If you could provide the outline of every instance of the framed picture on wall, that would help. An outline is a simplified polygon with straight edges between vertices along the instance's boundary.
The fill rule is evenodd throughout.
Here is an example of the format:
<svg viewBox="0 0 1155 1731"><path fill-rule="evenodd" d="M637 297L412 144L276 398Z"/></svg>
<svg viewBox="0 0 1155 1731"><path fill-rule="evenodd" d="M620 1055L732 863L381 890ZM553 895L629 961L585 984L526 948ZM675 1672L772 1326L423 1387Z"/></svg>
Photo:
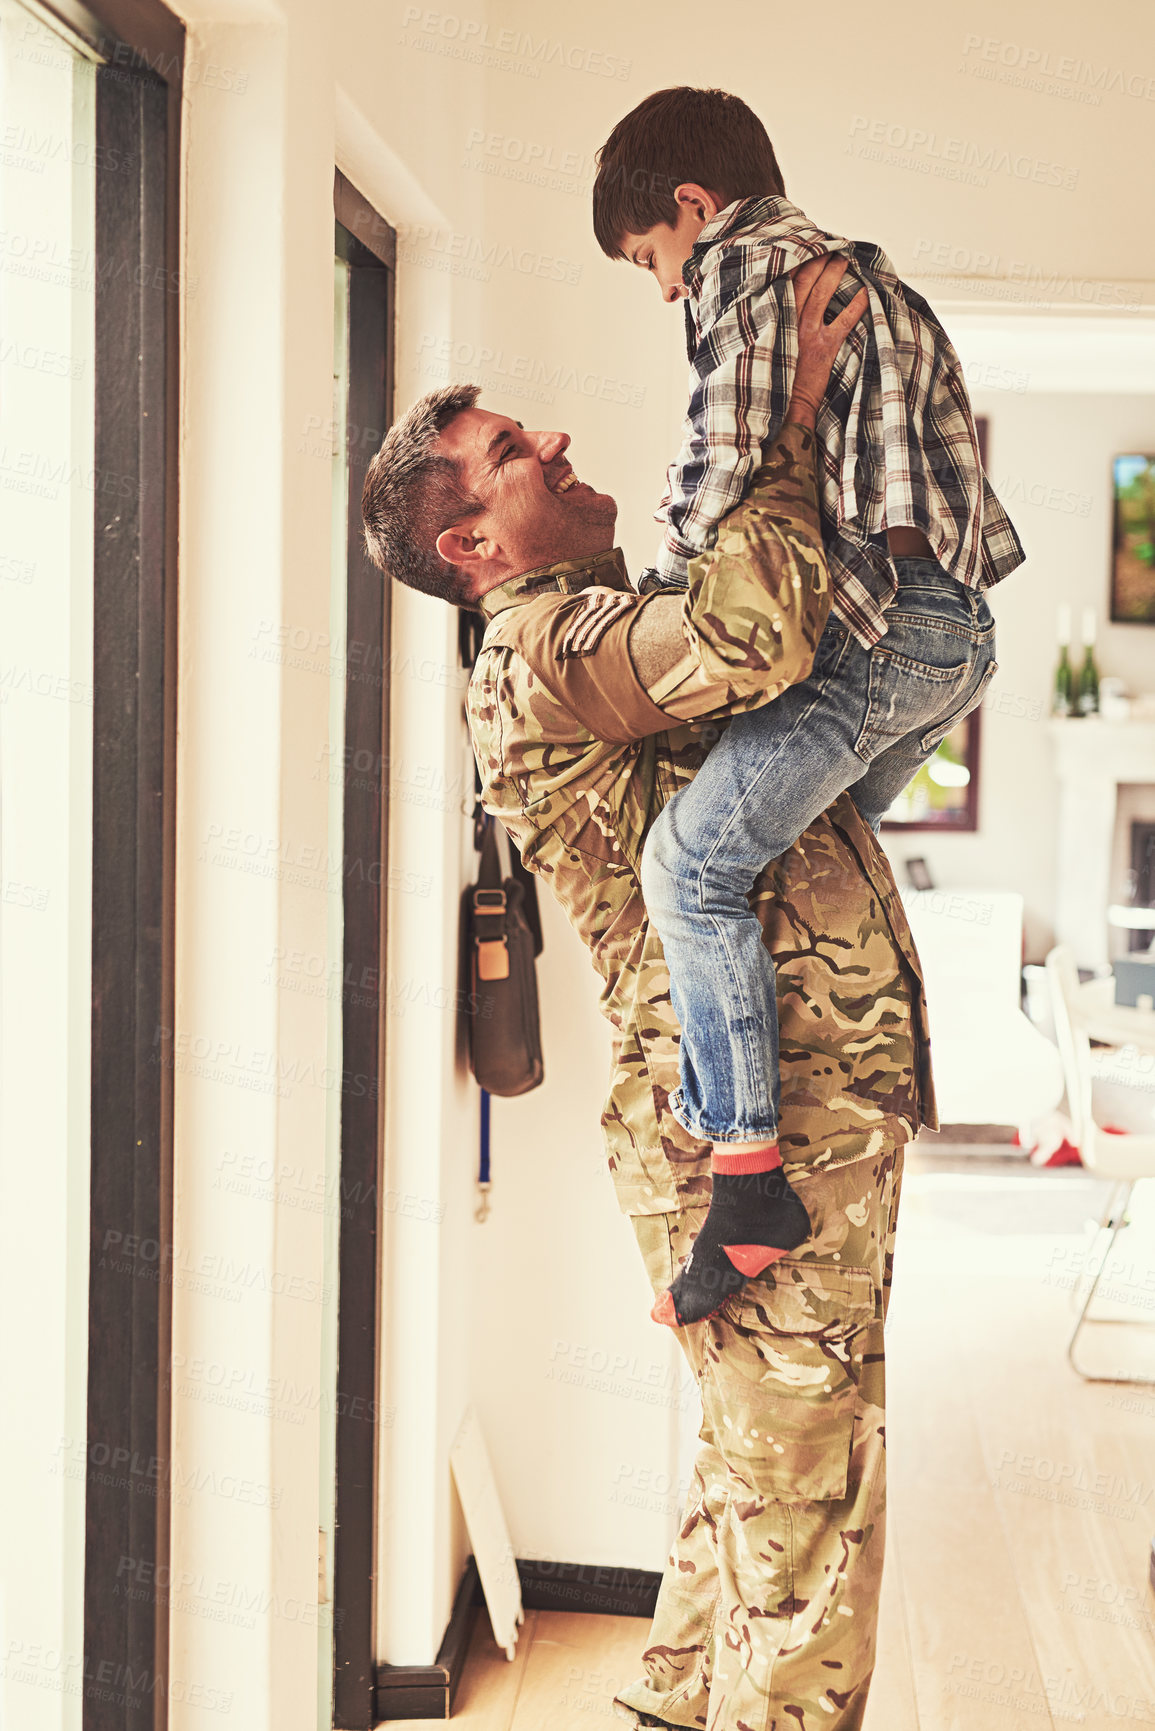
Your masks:
<svg viewBox="0 0 1155 1731"><path fill-rule="evenodd" d="M1155 624L1155 455L1126 454L1113 458L1113 537L1110 618L1117 623Z"/></svg>
<svg viewBox="0 0 1155 1731"><path fill-rule="evenodd" d="M978 796L981 708L964 718L945 738L890 809L883 822L883 828L890 830L972 832L978 829ZM976 417L975 423L983 469L987 467L988 427L987 417Z"/></svg>
<svg viewBox="0 0 1155 1731"><path fill-rule="evenodd" d="M968 832L977 831L981 712L981 705L952 729L888 811L883 821L886 830Z"/></svg>

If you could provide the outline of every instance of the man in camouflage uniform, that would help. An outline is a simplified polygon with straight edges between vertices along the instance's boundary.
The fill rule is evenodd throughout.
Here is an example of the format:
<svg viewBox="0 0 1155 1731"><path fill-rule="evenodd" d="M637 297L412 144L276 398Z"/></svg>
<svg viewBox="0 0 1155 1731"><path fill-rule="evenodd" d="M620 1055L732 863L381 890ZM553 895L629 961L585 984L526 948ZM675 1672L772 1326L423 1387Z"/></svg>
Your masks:
<svg viewBox="0 0 1155 1731"><path fill-rule="evenodd" d="M663 1581L641 1681L623 1690L617 1704L633 1722L726 1731L847 1731L861 1724L873 1664L885 1507L883 1333L904 1143L934 1118L919 963L887 861L848 795L842 795L757 881L752 897L777 969L781 1041L781 1142L786 1174L808 1209L813 1236L704 1321L677 1331L701 1390L703 1421L691 1492ZM723 524L715 551L694 562L687 594L633 592L619 552L597 547L529 568L511 552L514 573L490 584L473 559L500 544L500 437L537 464L546 490L539 518L548 527L571 492L566 442L477 409L469 402L437 392L390 433L365 486L367 537L376 557L386 552L389 490L430 424L436 450L482 513L467 514L435 541L489 621L469 692L469 722L488 809L502 819L530 868L543 873L590 950L615 1035L613 1072L603 1122L619 1203L632 1220L655 1293L667 1287L690 1250L709 1203L710 1153L669 1114L679 1042L659 940L649 926L638 880L644 836L661 806L694 774L724 718L762 703L807 675L831 605L819 523L813 416L799 397L745 500ZM846 333L809 326L798 377ZM601 494L573 501L593 543ZM509 540L532 546L511 506Z"/></svg>

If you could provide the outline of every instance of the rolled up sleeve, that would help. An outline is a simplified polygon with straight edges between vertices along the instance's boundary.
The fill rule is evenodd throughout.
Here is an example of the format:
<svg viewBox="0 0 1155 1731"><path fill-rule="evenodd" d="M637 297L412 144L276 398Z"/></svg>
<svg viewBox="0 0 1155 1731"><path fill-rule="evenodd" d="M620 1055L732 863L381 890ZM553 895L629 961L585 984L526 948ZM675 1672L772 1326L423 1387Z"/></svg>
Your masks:
<svg viewBox="0 0 1155 1731"><path fill-rule="evenodd" d="M807 676L830 609L831 584L822 548L813 433L788 424L771 446L745 500L723 521L715 547L691 563L689 587L683 597L660 591L644 597L604 588L587 589L571 597L541 596L520 609L509 641L530 664L536 681L555 700L549 722L550 738L569 738L577 727L606 742L627 742L665 731L671 724L758 708Z"/></svg>
<svg viewBox="0 0 1155 1731"><path fill-rule="evenodd" d="M771 445L745 499L721 523L715 548L691 562L680 622L684 648L679 660L649 684L647 695L670 719L692 720L708 714L736 713L760 706L809 676L817 646L829 614L832 592L821 536L815 438L810 430L788 423Z"/></svg>

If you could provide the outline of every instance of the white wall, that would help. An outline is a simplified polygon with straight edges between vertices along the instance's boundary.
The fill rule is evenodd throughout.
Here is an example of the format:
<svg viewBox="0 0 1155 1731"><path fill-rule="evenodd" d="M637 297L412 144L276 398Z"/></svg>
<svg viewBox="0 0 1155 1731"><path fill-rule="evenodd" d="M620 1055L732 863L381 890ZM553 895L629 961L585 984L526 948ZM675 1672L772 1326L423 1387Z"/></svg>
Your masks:
<svg viewBox="0 0 1155 1731"><path fill-rule="evenodd" d="M468 115L473 98L467 78L420 89L391 52L396 20L360 7L356 41L340 42L341 14L303 7L252 21L194 20L186 101L186 303L183 429L177 982L176 1191L174 1321L174 1454L181 1481L193 1480L174 1511L172 1621L175 1727L214 1725L222 1697L245 1725L310 1726L325 1718L325 1676L318 1680L318 1471L319 1430L334 1391L321 1383L322 1217L299 1203L323 1182L325 1105L336 1081L324 1067L326 1000L298 991L286 955L341 965L329 952L328 900L342 879L325 861L329 727L329 455L322 429L331 417L332 175L336 159L394 223L439 211L434 141L447 113ZM456 1073L452 1001L466 822L453 802L397 825L391 862L388 1165L382 1223L385 1270L382 1657L432 1661L464 1556L448 1487L447 1452L469 1393L457 1304L469 1268L460 1236L477 1104ZM462 699L450 613L406 595L397 601L393 663L394 759L460 776ZM414 396L415 330L451 329L455 288L401 271L398 321L399 401ZM367 62L383 70L370 91L371 124L337 85L337 55L346 73ZM250 1280L191 1278L227 1260ZM246 1493L221 1494L222 1475Z"/></svg>
<svg viewBox="0 0 1155 1731"><path fill-rule="evenodd" d="M551 896L541 896L545 948L539 965L546 1083L530 1096L492 1103L493 1161L492 1213L476 1230L472 1349L473 1394L489 1443L517 1554L556 1561L650 1568L662 1564L677 1506L668 1482L676 1479L678 1425L696 1406L696 1391L672 1336L648 1319L653 1300L630 1225L617 1208L597 1122L609 1076L609 1032L596 1007L595 979L587 953Z"/></svg>
<svg viewBox="0 0 1155 1731"><path fill-rule="evenodd" d="M884 36L845 1L817 10L739 5L624 8L607 0L549 16L522 0L450 14L359 0L237 8L188 0L194 67L225 66L246 82L189 77L181 665L177 1035L300 1064L324 1049L324 1004L278 989L269 961L278 948L325 954L325 888L293 881L281 850L325 847L324 786L309 779L327 744L327 679L305 663L249 656L272 628L324 635L328 620L328 471L304 435L329 415L331 174L334 157L389 219L403 225L398 338L399 407L447 375L480 377L490 405L573 432L577 472L620 492L623 542L637 565L655 544L648 515L670 456L684 387L679 322L640 274L602 260L588 230L590 155L622 112L653 87L688 79L736 88L768 118L793 195L829 226L882 239L903 272L936 268L946 246L952 279L934 299L1022 306L1021 266L1057 279L1039 292L1059 305L1119 305L1155 278L1155 239L1135 215L1133 176L1150 140L1151 101L1108 91L1091 106L979 76L985 38L1129 70L1142 10L981 6L961 20L910 1L888 9ZM436 1003L456 986L454 927L468 839L453 797L440 809L407 805L394 789L394 865L429 881L429 894L393 895L387 1141L390 1192L444 1211L440 1226L386 1206L381 1657L432 1660L464 1549L446 1469L449 1444L469 1398L479 1405L519 1552L659 1566L673 1505L636 1478L653 1464L661 1487L677 1475L676 1408L633 1396L671 1349L646 1320L646 1283L601 1165L598 1125L607 1051L587 958L555 917L543 965L548 1081L538 1095L495 1108L494 1215L484 1227L472 1222L476 1100L456 1065L452 1019ZM317 1218L268 1193L217 1187L225 1157L271 1159L308 1184L323 1170L324 1089L297 1080L283 1099L185 1068L177 1076L177 1237L183 1267L229 1253L271 1276L237 1302L182 1280L174 1294L178 1376L174 1435L182 1469L227 1470L268 1488L275 1510L195 1490L175 1514L175 1559L193 1580L173 1616L174 1669L193 1682L231 1692L235 1723L296 1728L316 1723L315 1639L318 1418L292 1391L319 1392L320 1317L272 1276L320 1277L323 1238ZM1030 396L991 403L994 468L1060 474L1098 502L1074 523L1017 510L1039 564L1000 600L1005 688L1043 694L1046 656L1028 596L1103 582L1105 456L1144 434L1141 402L1079 403L1063 423ZM402 595L396 604L394 758L452 782L461 774L460 692L451 681L452 619L428 602ZM1013 854L1041 933L1047 917L1045 848L1028 816L1005 817L1042 783L1042 730L1006 717L1014 774L988 761L983 836L935 859L945 874L992 874ZM276 869L269 877L230 867L212 826L267 837ZM972 150L992 164L969 182L921 172ZM204 1603L215 1590L259 1596L251 1625ZM862 153L887 128L913 148L908 162ZM602 1356L626 1355L622 1394L597 1387ZM217 1722L189 1699L173 1708L178 1731ZM1106 668L1134 652L1105 636Z"/></svg>
<svg viewBox="0 0 1155 1731"><path fill-rule="evenodd" d="M194 64L225 66L246 81L241 94L192 76L186 115L186 301L181 546L177 886L175 1217L174 1354L173 1452L178 1475L199 1475L173 1509L172 1671L184 1697L172 1706L176 1726L212 1724L215 1688L258 1725L316 1694L318 1469L322 1219L294 1204L324 1170L326 1015L325 1000L279 990L282 953L327 954L326 785L310 774L328 737L328 680L310 671L318 658L277 653L278 626L321 643L329 622L329 465L310 456L300 437L310 410L328 410L332 343L331 232L325 212L328 128L321 117L320 139L289 120L306 106L304 44L270 23L208 27L194 36ZM324 43L311 61L323 73Z"/></svg>

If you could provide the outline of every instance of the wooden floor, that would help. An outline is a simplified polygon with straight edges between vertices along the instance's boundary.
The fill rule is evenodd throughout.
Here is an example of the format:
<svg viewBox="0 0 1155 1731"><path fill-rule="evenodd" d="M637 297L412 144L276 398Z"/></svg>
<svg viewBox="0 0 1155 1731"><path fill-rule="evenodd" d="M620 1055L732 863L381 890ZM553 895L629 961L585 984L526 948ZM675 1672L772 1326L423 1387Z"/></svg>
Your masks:
<svg viewBox="0 0 1155 1731"><path fill-rule="evenodd" d="M1092 1242L1084 1226L1103 1205L1105 1191L1081 1173L1039 1173L973 1158L933 1165L928 1155L910 1172L904 1196L888 1344L891 1511L876 1674L866 1718L867 1731L1046 1731L1076 1723L1086 1731L1115 1731L1130 1723L1155 1724L1155 1602L1147 1583L1149 1548L1155 1529L1155 1385L1084 1384L1065 1365L1073 1290ZM482 1613L453 1721L469 1731L578 1731L618 1723L610 1704L616 1688L637 1675L649 1625L640 1619L529 1612L513 1664L496 1649ZM1155 1321L1155 1200L1139 1189L1134 1224L1121 1237L1110 1265L1108 1307ZM1105 1369L1155 1368L1155 1331L1124 1325L1103 1329L1090 1347Z"/></svg>

